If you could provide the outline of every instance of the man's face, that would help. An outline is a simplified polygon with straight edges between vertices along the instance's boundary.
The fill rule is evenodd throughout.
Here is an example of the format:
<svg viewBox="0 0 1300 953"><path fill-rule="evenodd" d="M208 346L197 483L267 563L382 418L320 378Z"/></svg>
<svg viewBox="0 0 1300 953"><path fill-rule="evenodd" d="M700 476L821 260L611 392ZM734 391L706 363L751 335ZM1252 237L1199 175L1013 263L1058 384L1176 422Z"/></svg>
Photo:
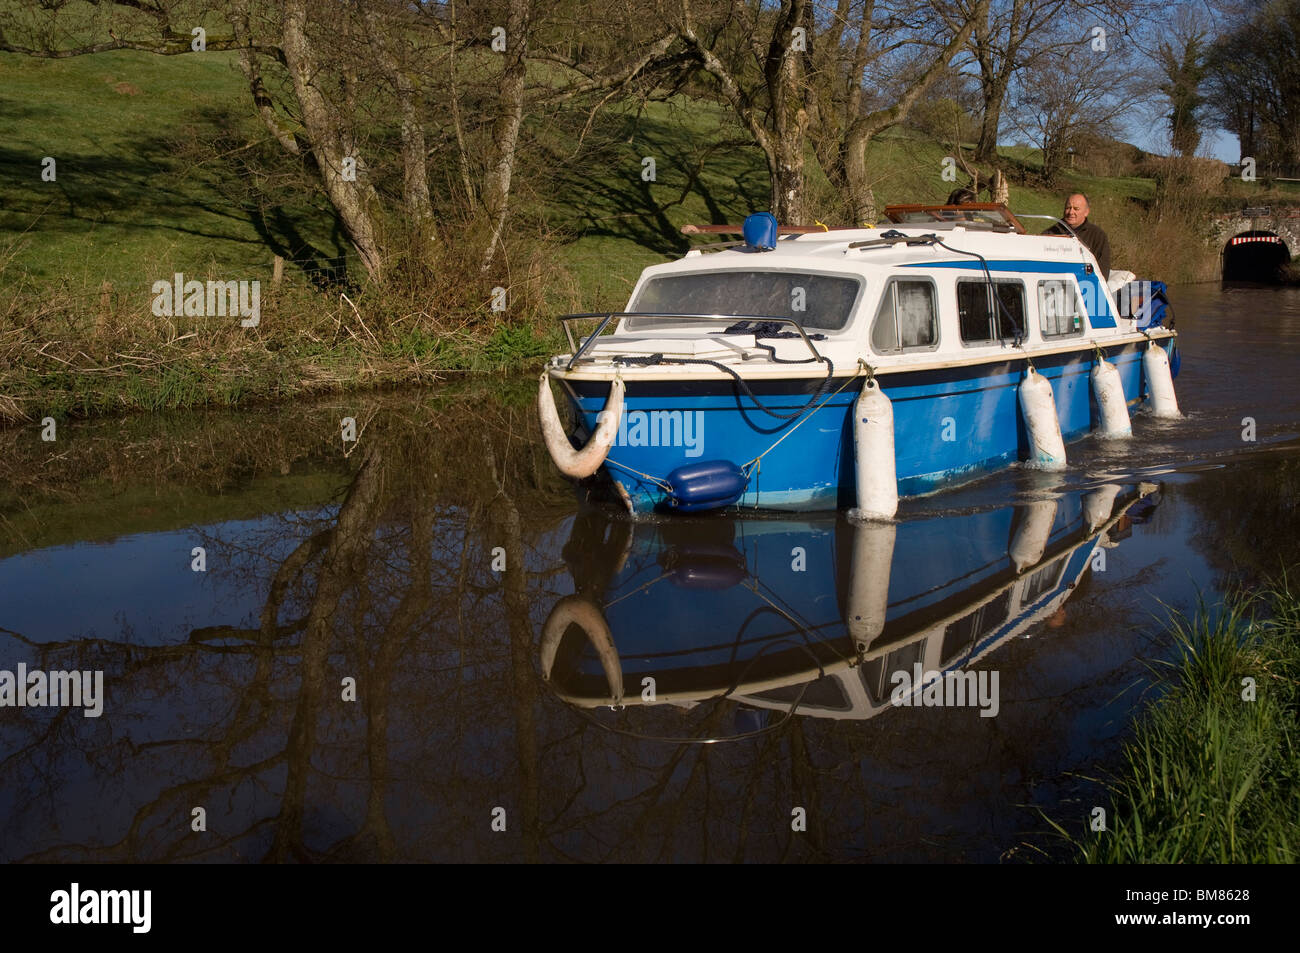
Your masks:
<svg viewBox="0 0 1300 953"><path fill-rule="evenodd" d="M1062 218L1071 228L1076 228L1083 223L1089 213L1089 205L1082 195L1076 195L1069 196L1065 205Z"/></svg>

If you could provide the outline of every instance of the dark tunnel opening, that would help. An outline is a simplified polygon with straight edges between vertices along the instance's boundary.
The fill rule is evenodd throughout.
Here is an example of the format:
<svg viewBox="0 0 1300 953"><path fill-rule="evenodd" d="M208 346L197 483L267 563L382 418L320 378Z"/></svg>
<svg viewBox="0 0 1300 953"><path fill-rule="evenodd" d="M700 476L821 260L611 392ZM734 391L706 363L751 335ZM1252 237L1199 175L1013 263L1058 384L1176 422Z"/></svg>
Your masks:
<svg viewBox="0 0 1300 953"><path fill-rule="evenodd" d="M1278 283L1284 279L1284 266L1290 261L1291 255L1286 243L1274 233L1256 230L1242 233L1230 239L1223 251L1222 281L1230 282Z"/></svg>

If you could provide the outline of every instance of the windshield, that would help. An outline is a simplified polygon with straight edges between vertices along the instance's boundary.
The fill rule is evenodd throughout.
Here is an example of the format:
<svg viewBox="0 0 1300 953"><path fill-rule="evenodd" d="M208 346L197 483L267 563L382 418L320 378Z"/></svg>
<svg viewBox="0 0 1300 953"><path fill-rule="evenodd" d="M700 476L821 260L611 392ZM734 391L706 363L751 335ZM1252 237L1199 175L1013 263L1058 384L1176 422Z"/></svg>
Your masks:
<svg viewBox="0 0 1300 953"><path fill-rule="evenodd" d="M792 318L805 327L831 331L844 329L851 315L862 285L858 278L785 271L722 271L661 276L650 279L641 287L629 311L674 314L708 314ZM636 330L673 323L667 319L628 319L627 329Z"/></svg>

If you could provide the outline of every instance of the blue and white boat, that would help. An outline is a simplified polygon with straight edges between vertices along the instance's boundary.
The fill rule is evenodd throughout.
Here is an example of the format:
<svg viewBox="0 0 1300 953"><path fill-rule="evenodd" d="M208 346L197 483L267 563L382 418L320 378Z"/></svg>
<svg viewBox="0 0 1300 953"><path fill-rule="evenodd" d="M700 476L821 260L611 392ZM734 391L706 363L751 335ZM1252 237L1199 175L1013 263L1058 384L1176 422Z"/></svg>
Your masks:
<svg viewBox="0 0 1300 953"><path fill-rule="evenodd" d="M562 472L581 478L603 470L633 515L730 506L808 511L855 507L865 517L892 518L899 497L926 493L1020 461L1047 469L1065 466L1064 444L1098 429L1111 438L1130 435L1129 409L1145 403L1160 417L1179 414L1171 383L1179 362L1161 288L1119 272L1103 282L1097 260L1074 235L1032 235L1002 205L891 206L888 227L835 230L778 227L767 213L746 219L743 242L692 249L682 259L644 269L624 312L566 316L571 352L550 359L542 375L539 406L547 447ZM576 413L572 433L563 431L550 384L558 384ZM598 326L579 344L569 329L579 318L598 319Z"/></svg>

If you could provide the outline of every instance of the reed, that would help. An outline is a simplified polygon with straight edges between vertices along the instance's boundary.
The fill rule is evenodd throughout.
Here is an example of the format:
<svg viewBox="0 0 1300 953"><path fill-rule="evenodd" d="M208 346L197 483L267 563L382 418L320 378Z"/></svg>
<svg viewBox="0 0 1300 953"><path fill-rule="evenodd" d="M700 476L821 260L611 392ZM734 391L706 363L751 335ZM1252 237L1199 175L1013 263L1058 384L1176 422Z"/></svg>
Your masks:
<svg viewBox="0 0 1300 953"><path fill-rule="evenodd" d="M1175 647L1172 660L1154 665L1158 698L1142 717L1123 752L1121 767L1102 784L1109 799L1106 830L1073 833L1060 822L1048 820L1082 863L1294 863L1300 850L1300 754L1297 717L1300 698L1300 599L1286 576L1256 596L1237 595L1212 611L1203 605L1190 616L1172 613L1167 626ZM1253 680L1255 698L1249 701L1248 680Z"/></svg>

